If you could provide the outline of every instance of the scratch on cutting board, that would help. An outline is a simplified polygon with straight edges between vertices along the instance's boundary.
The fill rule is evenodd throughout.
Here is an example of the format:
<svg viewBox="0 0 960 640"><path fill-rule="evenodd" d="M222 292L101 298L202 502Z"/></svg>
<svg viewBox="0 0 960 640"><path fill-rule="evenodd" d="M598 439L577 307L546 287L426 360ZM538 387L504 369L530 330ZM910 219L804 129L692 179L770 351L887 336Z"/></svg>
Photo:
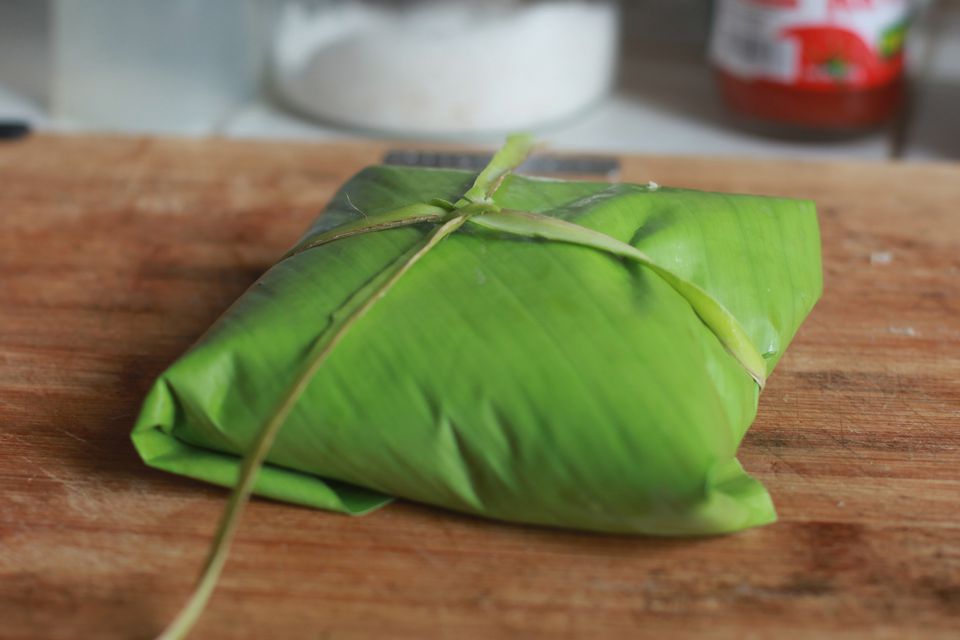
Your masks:
<svg viewBox="0 0 960 640"><path fill-rule="evenodd" d="M58 483L66 485L67 483L63 477L49 470L37 463L34 459L20 451L14 451L15 455L20 459L27 463L29 469L35 469L39 471L44 475ZM29 443L29 439L14 433L0 433L4 440L11 441L18 441L24 443ZM39 475L36 474L25 475L26 482L30 482Z"/></svg>
<svg viewBox="0 0 960 640"><path fill-rule="evenodd" d="M904 327L888 326L888 332L895 335L901 335L911 337L916 337L920 334L911 326Z"/></svg>
<svg viewBox="0 0 960 640"><path fill-rule="evenodd" d="M772 455L786 468L797 477L801 479L813 489L815 494L831 503L835 503L837 498L831 495L815 480L794 465L772 447L767 445L761 448Z"/></svg>
<svg viewBox="0 0 960 640"><path fill-rule="evenodd" d="M39 470L42 474L54 481L61 484L67 484L64 478L50 471L44 467L38 464L32 459L25 455L19 453L18 457L24 461L27 462L31 469ZM38 476L32 475L25 478L29 483Z"/></svg>
<svg viewBox="0 0 960 640"><path fill-rule="evenodd" d="M69 437L82 443L89 444L89 441L74 434L66 429L61 428L57 430Z"/></svg>

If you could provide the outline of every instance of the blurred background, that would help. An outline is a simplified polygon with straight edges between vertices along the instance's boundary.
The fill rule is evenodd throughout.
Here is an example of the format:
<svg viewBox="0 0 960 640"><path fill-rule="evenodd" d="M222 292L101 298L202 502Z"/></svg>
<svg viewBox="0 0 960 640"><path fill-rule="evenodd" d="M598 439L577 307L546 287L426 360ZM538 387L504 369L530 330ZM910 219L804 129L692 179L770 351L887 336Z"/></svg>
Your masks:
<svg viewBox="0 0 960 640"><path fill-rule="evenodd" d="M492 142L510 130L534 130L559 149L641 153L785 156L920 160L960 159L960 0L123 0L0 0L0 122L8 135L22 130L135 133L318 140L376 137ZM797 19L828 16L843 28L795 30L787 41L769 29L772 23ZM878 64L857 66L858 45L850 30L875 35ZM784 65L802 60L818 75L804 86L791 86ZM819 86L821 82L846 83L842 97Z"/></svg>

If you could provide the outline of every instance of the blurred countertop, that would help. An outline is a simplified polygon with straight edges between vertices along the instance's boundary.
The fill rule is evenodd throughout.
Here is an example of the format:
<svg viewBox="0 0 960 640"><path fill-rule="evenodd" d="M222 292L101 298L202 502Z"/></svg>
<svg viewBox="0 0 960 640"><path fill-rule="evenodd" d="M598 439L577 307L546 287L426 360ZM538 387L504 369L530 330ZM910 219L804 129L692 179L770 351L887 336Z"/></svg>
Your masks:
<svg viewBox="0 0 960 640"><path fill-rule="evenodd" d="M740 128L722 106L710 69L697 46L664 47L662 42L644 43L642 33L625 43L617 87L609 97L567 121L537 132L551 147L561 150L588 150L598 152L883 160L895 157L910 160L960 160L960 45L960 2L937 5L938 12L927 11L911 34L909 54L912 104L901 120L882 130L855 137L821 140L788 139L766 136ZM204 133L229 137L309 140L314 141L355 139L365 134L306 119L288 112L264 95L242 104ZM80 126L55 120L17 83L17 90L0 72L0 119L24 119L40 130L66 131L85 130ZM478 142L495 142L481 137Z"/></svg>
<svg viewBox="0 0 960 640"><path fill-rule="evenodd" d="M855 137L816 140L784 139L744 130L723 107L712 73L697 42L704 36L694 28L679 32L672 47L654 38L651 26L641 26L655 18L674 31L692 22L689 7L684 14L682 4L674 5L674 15L665 15L664 7L653 4L646 11L627 8L628 41L624 43L619 78L615 91L607 99L571 119L537 133L555 149L624 153L820 158L874 160L901 158L911 160L960 159L960 60L960 2L945 2L923 13L911 33L908 55L911 83L911 105L901 120L884 129ZM244 106L223 123L221 133L227 136L312 139L319 140L352 138L358 135L303 119L270 102L261 100Z"/></svg>

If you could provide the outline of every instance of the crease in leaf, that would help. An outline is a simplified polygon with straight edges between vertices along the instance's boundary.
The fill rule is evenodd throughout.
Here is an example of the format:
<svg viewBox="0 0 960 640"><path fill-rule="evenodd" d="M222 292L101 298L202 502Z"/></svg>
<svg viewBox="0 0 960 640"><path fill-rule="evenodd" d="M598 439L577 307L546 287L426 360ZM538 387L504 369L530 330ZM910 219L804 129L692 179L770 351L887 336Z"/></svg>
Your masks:
<svg viewBox="0 0 960 640"><path fill-rule="evenodd" d="M639 263L650 269L677 291L691 306L704 323L716 336L724 347L743 367L762 389L766 381L766 362L754 345L737 319L718 301L697 285L686 280L658 264L641 251L604 233L564 220L541 214L510 210L501 210L470 218L472 224L488 229L520 236L574 244L599 250Z"/></svg>

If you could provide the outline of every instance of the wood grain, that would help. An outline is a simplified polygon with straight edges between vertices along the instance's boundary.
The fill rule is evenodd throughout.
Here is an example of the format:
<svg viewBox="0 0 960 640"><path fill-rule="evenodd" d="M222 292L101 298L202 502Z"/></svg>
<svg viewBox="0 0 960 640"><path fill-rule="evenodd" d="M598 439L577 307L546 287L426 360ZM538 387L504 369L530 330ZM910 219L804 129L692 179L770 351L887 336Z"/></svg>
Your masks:
<svg viewBox="0 0 960 640"><path fill-rule="evenodd" d="M220 588L196 632L196 638L521 638L701 636L719 638L960 637L960 165L833 164L686 158L624 158L624 180L710 189L807 197L818 202L824 240L825 294L764 392L759 416L742 449L743 464L768 485L780 510L780 523L732 536L687 541L601 536L498 524L405 502L357 519L259 500L251 504ZM127 436L147 387L259 274L289 247L349 173L378 160L385 148L377 145L322 145L54 136L0 144L0 638L149 638L183 601L196 575L226 496L222 490L148 469L139 462Z"/></svg>

